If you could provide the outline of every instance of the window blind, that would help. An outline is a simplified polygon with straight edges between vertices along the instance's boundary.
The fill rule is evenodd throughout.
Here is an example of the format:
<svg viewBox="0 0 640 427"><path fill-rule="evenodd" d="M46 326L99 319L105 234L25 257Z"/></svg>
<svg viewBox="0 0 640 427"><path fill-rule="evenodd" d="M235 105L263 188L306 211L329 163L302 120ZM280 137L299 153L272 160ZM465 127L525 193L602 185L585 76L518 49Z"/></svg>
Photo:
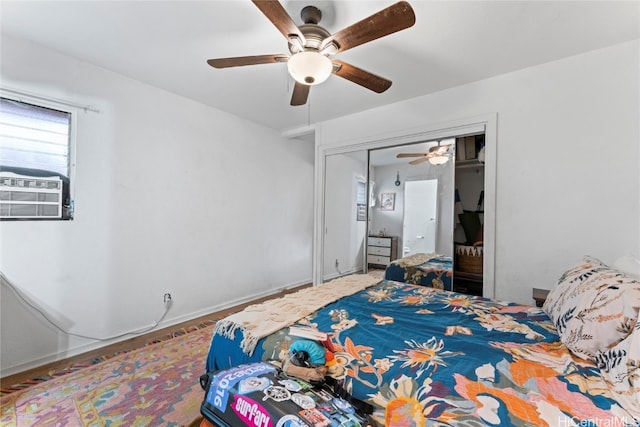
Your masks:
<svg viewBox="0 0 640 427"><path fill-rule="evenodd" d="M6 98L0 98L0 165L7 167L13 167L51 171L69 178L69 157L71 113L35 105Z"/></svg>

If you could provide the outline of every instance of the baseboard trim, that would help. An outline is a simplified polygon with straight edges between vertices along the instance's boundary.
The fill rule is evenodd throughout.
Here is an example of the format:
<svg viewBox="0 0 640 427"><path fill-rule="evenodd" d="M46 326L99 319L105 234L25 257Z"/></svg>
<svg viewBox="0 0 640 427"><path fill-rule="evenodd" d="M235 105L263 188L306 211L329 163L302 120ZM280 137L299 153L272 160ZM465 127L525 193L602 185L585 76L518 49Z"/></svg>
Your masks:
<svg viewBox="0 0 640 427"><path fill-rule="evenodd" d="M0 378L4 378L67 359L79 356L83 354L103 348L134 338L142 336L205 316L210 315L214 316L216 312L221 312L259 300L271 297L283 292L307 285L311 285L311 279L295 282L269 289L259 293L225 302L224 304L217 304L194 312L188 313L162 321L154 329L138 334L133 334L122 338L106 341L96 341L37 358L21 364L5 368L0 371Z"/></svg>

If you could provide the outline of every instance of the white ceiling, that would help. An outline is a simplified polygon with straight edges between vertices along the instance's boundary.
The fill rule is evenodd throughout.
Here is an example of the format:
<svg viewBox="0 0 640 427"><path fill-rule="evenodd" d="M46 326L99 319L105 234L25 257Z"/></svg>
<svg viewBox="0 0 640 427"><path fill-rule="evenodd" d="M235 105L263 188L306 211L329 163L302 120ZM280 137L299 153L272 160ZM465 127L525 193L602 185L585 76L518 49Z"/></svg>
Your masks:
<svg viewBox="0 0 640 427"><path fill-rule="evenodd" d="M408 29L354 48L335 57L393 81L392 88L381 94L377 94L336 76L321 85L312 87L308 106L290 107L292 83L286 72L286 64L271 64L215 70L206 64L207 59L220 57L288 53L286 39L249 0L217 1L22 1L0 0L0 28L2 33L30 40L90 63L282 131L303 127L313 123L414 97L630 40L639 38L639 1L439 1L409 0L415 10L416 24ZM320 24L333 33L390 5L394 1L373 1L281 0L296 24L300 24L299 10L310 4L318 6L325 14Z"/></svg>

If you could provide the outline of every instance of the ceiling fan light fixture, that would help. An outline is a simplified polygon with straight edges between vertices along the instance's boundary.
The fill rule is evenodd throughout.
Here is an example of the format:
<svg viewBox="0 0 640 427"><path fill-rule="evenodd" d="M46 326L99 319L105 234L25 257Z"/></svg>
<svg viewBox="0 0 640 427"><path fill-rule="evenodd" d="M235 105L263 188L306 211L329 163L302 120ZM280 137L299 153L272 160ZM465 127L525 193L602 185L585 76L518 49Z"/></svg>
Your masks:
<svg viewBox="0 0 640 427"><path fill-rule="evenodd" d="M430 148L429 151L430 157L429 155L428 161L433 165L442 165L448 162L449 158L451 157L449 153L451 145L450 144L444 145L440 145L440 141L438 141L438 145Z"/></svg>
<svg viewBox="0 0 640 427"><path fill-rule="evenodd" d="M304 51L295 54L290 57L288 61L288 70L290 75L298 82L307 85L316 85L321 83L328 79L331 74L333 69L333 65L330 59L326 56L318 52L312 51Z"/></svg>
<svg viewBox="0 0 640 427"><path fill-rule="evenodd" d="M443 155L439 155L433 156L428 158L429 163L433 164L434 165L440 165L444 164L449 160L449 156L445 154Z"/></svg>

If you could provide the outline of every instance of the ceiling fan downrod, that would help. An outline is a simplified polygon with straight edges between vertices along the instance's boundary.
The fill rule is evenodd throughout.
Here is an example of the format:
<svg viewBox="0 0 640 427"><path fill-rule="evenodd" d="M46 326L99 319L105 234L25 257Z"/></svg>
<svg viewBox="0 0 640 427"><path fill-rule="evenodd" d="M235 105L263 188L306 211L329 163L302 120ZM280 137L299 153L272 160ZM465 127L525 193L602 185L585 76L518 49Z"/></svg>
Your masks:
<svg viewBox="0 0 640 427"><path fill-rule="evenodd" d="M314 6L309 5L303 8L300 13L302 20L305 24L317 24L321 21L322 15L321 10Z"/></svg>

